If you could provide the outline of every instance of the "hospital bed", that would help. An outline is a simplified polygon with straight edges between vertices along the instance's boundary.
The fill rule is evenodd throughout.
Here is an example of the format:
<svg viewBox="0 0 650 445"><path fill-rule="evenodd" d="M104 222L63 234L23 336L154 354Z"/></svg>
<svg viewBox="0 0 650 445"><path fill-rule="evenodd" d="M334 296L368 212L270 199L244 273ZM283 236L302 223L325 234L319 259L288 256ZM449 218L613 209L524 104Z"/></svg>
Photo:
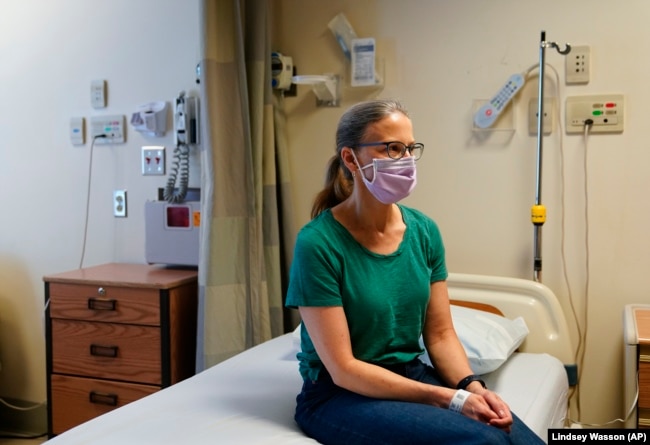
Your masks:
<svg viewBox="0 0 650 445"><path fill-rule="evenodd" d="M78 444L194 444L299 444L318 443L303 434L293 420L295 400L302 383L296 358L299 343L295 331L266 342L243 352L186 380L91 420L49 440L47 445ZM451 273L448 280L450 296L454 304L453 317L461 338L481 324L489 330L475 335L502 348L502 357L487 357L487 352L473 351L479 371L497 368L483 375L488 387L498 392L516 414L545 441L548 428L562 428L567 411L569 388L576 373L566 319L554 294L544 284L522 279ZM514 324L520 332L524 320L528 335L508 334L512 326L500 325L501 321ZM503 316L493 315L483 311L500 312ZM481 348L466 344L466 348ZM465 308L469 301L473 308ZM514 337L506 341L500 337Z"/></svg>

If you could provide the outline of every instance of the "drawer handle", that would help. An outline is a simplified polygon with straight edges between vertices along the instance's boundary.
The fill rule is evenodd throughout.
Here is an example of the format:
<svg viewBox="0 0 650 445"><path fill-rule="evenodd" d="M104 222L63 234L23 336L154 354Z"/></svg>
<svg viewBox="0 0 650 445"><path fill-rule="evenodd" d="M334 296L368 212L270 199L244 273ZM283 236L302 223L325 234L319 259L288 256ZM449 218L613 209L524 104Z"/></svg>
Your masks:
<svg viewBox="0 0 650 445"><path fill-rule="evenodd" d="M114 394L103 393L92 391L89 394L89 402L96 404L100 404L112 406L117 406L118 402L118 395Z"/></svg>
<svg viewBox="0 0 650 445"><path fill-rule="evenodd" d="M90 297L88 300L88 309L94 310L115 311L116 309L116 300L112 299L98 298L94 297Z"/></svg>
<svg viewBox="0 0 650 445"><path fill-rule="evenodd" d="M118 346L108 346L92 344L90 346L90 355L94 356L109 357L113 358L117 357L118 351Z"/></svg>

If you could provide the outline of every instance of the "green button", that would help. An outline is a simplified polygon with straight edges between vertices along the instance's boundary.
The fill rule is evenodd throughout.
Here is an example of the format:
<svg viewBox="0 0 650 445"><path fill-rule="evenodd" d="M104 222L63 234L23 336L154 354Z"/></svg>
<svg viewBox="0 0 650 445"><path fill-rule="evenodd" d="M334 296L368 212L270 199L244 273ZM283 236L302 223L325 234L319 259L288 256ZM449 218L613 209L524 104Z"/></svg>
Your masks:
<svg viewBox="0 0 650 445"><path fill-rule="evenodd" d="M602 110L594 110L592 113L592 115L597 116L599 116L603 114Z"/></svg>

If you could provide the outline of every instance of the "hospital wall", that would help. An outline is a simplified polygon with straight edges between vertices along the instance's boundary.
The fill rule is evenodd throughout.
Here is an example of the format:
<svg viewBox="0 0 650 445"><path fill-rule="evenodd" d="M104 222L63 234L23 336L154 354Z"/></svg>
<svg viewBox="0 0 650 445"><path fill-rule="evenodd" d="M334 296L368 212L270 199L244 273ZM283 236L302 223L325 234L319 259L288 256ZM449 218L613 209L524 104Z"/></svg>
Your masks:
<svg viewBox="0 0 650 445"><path fill-rule="evenodd" d="M144 263L144 201L156 199L158 188L165 186L165 177L141 175L141 147L145 145L164 145L170 158L174 140L170 130L161 138L149 138L133 130L127 121L140 104L164 100L171 104L182 89L192 94L198 89L195 79L195 68L200 58L200 0L115 0L110 2L78 0L0 0L0 268L0 398L28 403L45 402L44 276L77 268L81 264L86 214L88 208L88 225L83 266L90 266L110 262ZM90 182L91 142L88 136L84 145L72 145L69 135L70 117L85 117L87 132L91 116L116 115L126 116L126 144L94 145ZM90 82L99 79L107 80L107 107L102 109L92 109L90 101ZM115 189L127 189L127 218L115 218L112 211L112 194ZM190 186L199 185L198 153L191 156ZM4 419L0 409L0 431Z"/></svg>
<svg viewBox="0 0 650 445"><path fill-rule="evenodd" d="M644 20L650 15L650 6L641 0L628 0L623 6L599 0L549 1L391 0L274 0L274 48L292 56L300 74L338 73L344 76L341 108L316 108L310 87L299 85L297 97L285 97L296 229L308 220L311 201L321 186L325 164L334 151L333 135L338 117L352 102L376 96L401 98L412 112L417 139L427 145L419 167L419 184L406 203L423 210L438 222L445 238L450 271L532 277L532 227L529 216L535 195L535 137L528 135L526 124L527 101L536 94L536 79L531 79L515 103L515 131L481 136L472 131L471 117L474 100L489 98L511 73L524 71L538 61L539 32L545 28L549 40L591 45L593 58L591 83L583 86L560 86L561 102L566 95L621 93L627 98L624 133L588 137L589 271L589 300L585 299L586 274L584 161L585 145L582 136L562 136L557 130L544 140L543 201L548 208L548 220L543 229L543 282L557 292L572 327L574 323L562 270L561 241L565 239L567 271L580 318L588 306L589 332L583 379L583 421L600 422L622 415L621 316L623 304L648 302L643 279L650 262L646 225L650 211L645 204L650 178L646 173L649 157L642 111L648 101L646 86L650 65L644 58L650 39ZM129 115L138 105L155 100L173 101L180 90L196 91L194 67L200 58L200 0L116 0L110 3L84 0L0 0L0 132L0 208L0 397L31 402L45 401L45 362L43 318L43 276L80 267L87 208L88 222L84 267L112 261L144 263L144 205L165 183L164 178L141 176L140 147L154 143L172 148L172 133L150 140L127 126L127 143L105 146L71 145L68 130L70 118L110 114ZM326 24L338 12L344 12L360 36L375 36L385 84L382 89L350 88L348 68ZM89 83L96 79L108 80L108 106L97 111L90 106ZM112 216L112 193L116 189L128 190L128 218ZM547 60L564 78L563 57L549 50ZM198 154L193 153L189 185L199 185ZM561 186L561 165L566 173L564 192ZM554 82L549 78L548 94L554 93ZM92 176L88 182L92 151Z"/></svg>
<svg viewBox="0 0 650 445"><path fill-rule="evenodd" d="M547 221L542 227L542 281L558 295L577 345L577 323L587 331L581 390L581 421L600 424L624 415L622 392L622 313L625 303L650 303L646 280L650 266L650 249L648 192L650 188L650 147L644 111L650 101L649 29L650 3L640 0L614 3L601 0L548 1L516 0L335 0L329 1L277 0L274 49L292 57L299 75L333 73L343 76L340 108L317 107L310 86L299 85L297 97L285 97L295 209L296 228L308 221L312 200L322 186L326 162L334 153L334 134L338 117L352 102L375 97L399 97L411 111L416 140L425 144L424 156L418 163L418 186L404 203L419 208L438 222L446 244L448 265L450 271L533 278L534 230L529 214L536 198L537 138L528 130L528 106L539 94L536 68L513 104L503 131L475 132L471 121L476 102L490 98L512 73L522 73L539 62L541 30L546 31L546 41L590 46L592 63L589 84L565 85L565 58L552 48L546 51L545 97L557 96L563 119L565 97L596 94L624 94L624 132L616 134L567 135L557 127L542 142L540 202L547 207ZM378 72L384 76L383 88L350 87L350 68L326 24L343 11L359 37L376 38Z"/></svg>

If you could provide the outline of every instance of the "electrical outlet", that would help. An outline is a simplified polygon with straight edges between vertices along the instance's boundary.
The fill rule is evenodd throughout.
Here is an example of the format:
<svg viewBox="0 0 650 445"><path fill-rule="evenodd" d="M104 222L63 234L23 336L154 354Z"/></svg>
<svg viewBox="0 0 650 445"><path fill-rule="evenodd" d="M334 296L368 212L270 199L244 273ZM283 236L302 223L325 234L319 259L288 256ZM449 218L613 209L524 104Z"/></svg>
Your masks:
<svg viewBox="0 0 650 445"><path fill-rule="evenodd" d="M142 175L165 175L165 146L142 146Z"/></svg>
<svg viewBox="0 0 650 445"><path fill-rule="evenodd" d="M113 213L115 217L127 217L127 194L126 190L115 190L113 194Z"/></svg>
<svg viewBox="0 0 650 445"><path fill-rule="evenodd" d="M591 58L589 46L572 46L570 52L565 57L565 80L566 84L587 84L590 80L590 60Z"/></svg>
<svg viewBox="0 0 650 445"><path fill-rule="evenodd" d="M545 136L551 134L554 128L555 111L556 104L555 97L551 97L547 98L544 98L543 107L542 132ZM529 102L529 111L528 116L529 130L529 134L533 135L537 135L537 130L538 102L538 98L531 98Z"/></svg>
<svg viewBox="0 0 650 445"><path fill-rule="evenodd" d="M587 120L591 120L590 133L618 133L623 132L624 126L624 96L621 94L608 94L604 95L572 96L566 98L565 122L566 133L584 133Z"/></svg>

